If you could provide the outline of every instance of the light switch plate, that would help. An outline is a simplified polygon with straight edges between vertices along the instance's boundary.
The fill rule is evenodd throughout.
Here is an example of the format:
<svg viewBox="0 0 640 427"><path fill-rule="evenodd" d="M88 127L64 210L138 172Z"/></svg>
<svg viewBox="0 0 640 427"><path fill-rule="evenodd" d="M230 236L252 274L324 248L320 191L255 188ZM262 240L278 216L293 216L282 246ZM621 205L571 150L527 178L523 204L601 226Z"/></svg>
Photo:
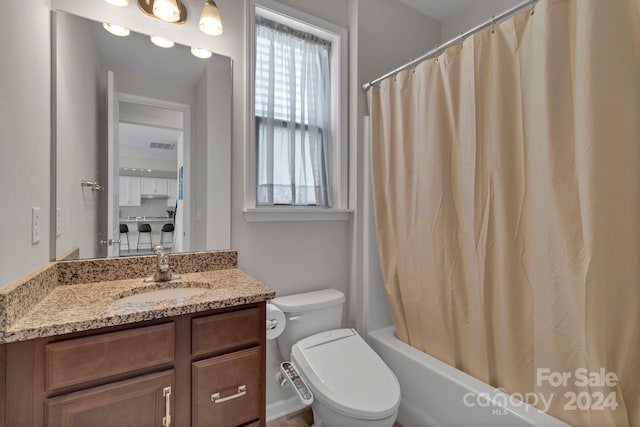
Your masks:
<svg viewBox="0 0 640 427"><path fill-rule="evenodd" d="M34 245L40 243L41 223L41 208L37 207L32 207L32 244Z"/></svg>

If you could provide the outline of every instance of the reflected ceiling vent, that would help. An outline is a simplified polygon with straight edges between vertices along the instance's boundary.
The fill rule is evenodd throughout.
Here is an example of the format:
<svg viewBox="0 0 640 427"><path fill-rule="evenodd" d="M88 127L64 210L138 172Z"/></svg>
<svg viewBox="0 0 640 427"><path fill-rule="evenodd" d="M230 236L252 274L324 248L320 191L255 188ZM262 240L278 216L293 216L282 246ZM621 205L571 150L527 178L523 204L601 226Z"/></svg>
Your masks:
<svg viewBox="0 0 640 427"><path fill-rule="evenodd" d="M168 150L172 150L175 148L176 144L166 143L150 142L149 148L153 149Z"/></svg>

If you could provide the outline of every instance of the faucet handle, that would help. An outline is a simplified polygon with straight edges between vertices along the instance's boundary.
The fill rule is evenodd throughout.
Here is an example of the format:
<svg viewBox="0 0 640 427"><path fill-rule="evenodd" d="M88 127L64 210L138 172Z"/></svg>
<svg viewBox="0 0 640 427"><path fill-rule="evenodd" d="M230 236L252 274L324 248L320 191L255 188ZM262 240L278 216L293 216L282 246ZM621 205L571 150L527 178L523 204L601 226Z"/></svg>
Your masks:
<svg viewBox="0 0 640 427"><path fill-rule="evenodd" d="M164 252L164 247L162 245L158 244L159 245L155 245L153 249L153 252L157 254L163 254Z"/></svg>

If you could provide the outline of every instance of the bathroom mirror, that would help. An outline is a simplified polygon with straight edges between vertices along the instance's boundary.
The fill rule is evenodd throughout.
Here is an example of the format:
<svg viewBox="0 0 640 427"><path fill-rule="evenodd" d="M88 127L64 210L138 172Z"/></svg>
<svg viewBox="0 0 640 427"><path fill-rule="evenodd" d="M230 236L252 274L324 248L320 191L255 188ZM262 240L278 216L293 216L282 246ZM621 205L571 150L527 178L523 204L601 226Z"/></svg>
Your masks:
<svg viewBox="0 0 640 427"><path fill-rule="evenodd" d="M161 243L167 250L175 252L226 249L230 247L230 172L232 73L231 58L214 54L209 58L195 57L187 46L161 47L153 43L150 36L132 32L127 36L112 35L103 24L57 10L52 28L55 90L53 97L56 117L53 144L56 154L56 226L52 233L55 240L55 255L57 260L150 254L154 245ZM154 39L155 43L167 46L170 41Z"/></svg>

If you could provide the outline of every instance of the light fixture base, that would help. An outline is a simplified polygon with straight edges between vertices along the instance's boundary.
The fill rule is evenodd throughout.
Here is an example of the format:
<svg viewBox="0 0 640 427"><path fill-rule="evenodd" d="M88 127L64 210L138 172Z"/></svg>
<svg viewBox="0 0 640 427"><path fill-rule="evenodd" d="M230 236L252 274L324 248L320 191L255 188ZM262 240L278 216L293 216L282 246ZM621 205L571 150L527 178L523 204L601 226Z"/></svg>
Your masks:
<svg viewBox="0 0 640 427"><path fill-rule="evenodd" d="M138 0L138 5L141 11L152 18L159 19L158 17L154 15L153 10L154 0ZM180 9L180 17L178 21L174 22L169 23L176 24L184 24L186 21L188 16L186 7L181 1L177 1Z"/></svg>

